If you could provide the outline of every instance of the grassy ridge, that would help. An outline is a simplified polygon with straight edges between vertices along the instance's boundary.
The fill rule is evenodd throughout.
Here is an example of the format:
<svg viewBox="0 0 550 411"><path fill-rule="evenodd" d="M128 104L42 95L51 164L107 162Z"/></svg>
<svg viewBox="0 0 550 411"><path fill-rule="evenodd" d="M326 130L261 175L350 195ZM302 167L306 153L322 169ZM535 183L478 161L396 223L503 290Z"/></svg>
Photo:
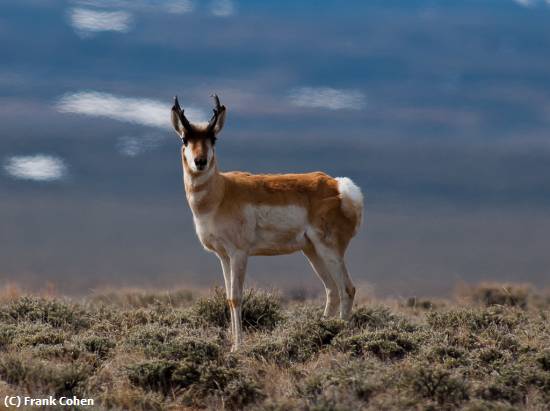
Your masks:
<svg viewBox="0 0 550 411"><path fill-rule="evenodd" d="M240 353L229 354L228 313L223 293L219 290L201 297L185 290L168 293L114 292L76 301L61 298L12 295L5 297L0 308L0 393L5 394L32 394L75 395L94 399L101 409L197 409L325 410L386 409L481 410L548 409L550 402L550 299L530 293L528 287L485 285L466 290L468 302L416 300L376 302L357 306L350 322L321 318L320 302L282 302L276 294L248 291L244 304L245 347Z"/></svg>

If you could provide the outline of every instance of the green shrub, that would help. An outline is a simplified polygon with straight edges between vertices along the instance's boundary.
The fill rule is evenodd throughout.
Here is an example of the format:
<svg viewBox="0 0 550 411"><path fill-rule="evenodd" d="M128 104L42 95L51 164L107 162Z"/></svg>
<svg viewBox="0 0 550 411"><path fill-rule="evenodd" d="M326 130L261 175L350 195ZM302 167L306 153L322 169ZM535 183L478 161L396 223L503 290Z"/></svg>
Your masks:
<svg viewBox="0 0 550 411"><path fill-rule="evenodd" d="M17 328L15 325L11 324L0 324L0 350L6 350L9 345L11 344L15 337Z"/></svg>
<svg viewBox="0 0 550 411"><path fill-rule="evenodd" d="M54 328L48 324L39 324L24 324L18 327L17 328L17 335L13 340L13 344L19 346L53 345L61 344L65 341L66 337L65 333L61 330Z"/></svg>
<svg viewBox="0 0 550 411"><path fill-rule="evenodd" d="M81 342L87 351L97 355L98 357L103 358L107 357L109 353L117 344L111 339L106 337L96 336L87 336L83 338L82 337Z"/></svg>
<svg viewBox="0 0 550 411"><path fill-rule="evenodd" d="M459 347L455 347L450 345L436 345L430 349L427 355L427 359L434 361L434 360L446 365L448 367L455 367L461 365L467 365L468 361L467 356L467 352L463 349Z"/></svg>
<svg viewBox="0 0 550 411"><path fill-rule="evenodd" d="M482 304L486 306L499 305L504 305L523 308L522 309L527 308L529 292L529 287L524 285L510 284L497 284L485 283L471 289L471 295L474 301Z"/></svg>
<svg viewBox="0 0 550 411"><path fill-rule="evenodd" d="M69 396L79 394L84 383L91 374L91 366L80 363L55 363L43 361L37 362L27 358L23 358L15 355L11 355L0 358L0 378L11 384L22 386L26 387L31 393L37 393L48 392L55 396Z"/></svg>
<svg viewBox="0 0 550 411"><path fill-rule="evenodd" d="M255 358L274 362L281 365L290 363L306 361L316 354L324 347L330 345L332 341L342 330L346 326L346 322L335 319L318 318L320 314L307 310L299 314L293 321L283 324L270 335L265 336L249 348L248 354Z"/></svg>
<svg viewBox="0 0 550 411"><path fill-rule="evenodd" d="M231 379L223 390L222 395L224 405L229 409L240 410L247 405L258 401L265 398L265 394L262 393L261 388L255 381L250 378L239 376L240 377Z"/></svg>
<svg viewBox="0 0 550 411"><path fill-rule="evenodd" d="M537 360L538 363L543 370L548 371L550 372L550 350L546 350L544 351L538 355Z"/></svg>
<svg viewBox="0 0 550 411"><path fill-rule="evenodd" d="M279 297L271 293L253 290L252 289L244 292L242 307L242 321L244 329L267 330L271 330L282 320L281 303ZM198 300L192 308L194 315L198 322L220 327L227 328L230 323L230 314L225 293L222 289L216 288L213 295Z"/></svg>
<svg viewBox="0 0 550 411"><path fill-rule="evenodd" d="M383 371L380 367L373 363L356 361L341 365L338 363L333 363L329 369L321 369L321 372L317 373L305 378L303 381L298 381L298 391L300 395L314 401L322 397L328 391L334 389L344 395L366 403L374 394L381 389Z"/></svg>
<svg viewBox="0 0 550 411"><path fill-rule="evenodd" d="M192 320L188 309L183 309L179 308L173 309L167 306L157 306L153 308L141 308L122 312L122 325L131 328L136 326L147 325L170 327L181 327L190 324Z"/></svg>
<svg viewBox="0 0 550 411"><path fill-rule="evenodd" d="M407 333L403 333L397 330L381 330L379 331L367 332L349 337L343 337L336 339L334 343L341 351L350 352L355 355L361 355L370 353L382 360L390 360L401 359L408 353L417 349L417 342Z"/></svg>
<svg viewBox="0 0 550 411"><path fill-rule="evenodd" d="M150 324L146 324L145 326L133 327L132 331L127 338L127 344L133 346L142 348L153 351L157 350L164 344L172 340L180 334L180 330L175 328Z"/></svg>
<svg viewBox="0 0 550 411"><path fill-rule="evenodd" d="M161 358L169 360L182 360L186 359L195 363L199 363L204 361L217 359L220 354L221 348L216 339L206 335L185 335L186 329L175 329L167 327L157 327L149 325L137 329L128 338L127 343L132 346L141 348L147 356L155 358Z"/></svg>
<svg viewBox="0 0 550 411"><path fill-rule="evenodd" d="M178 391L182 393L182 401L189 406L195 406L201 404L202 400L211 394L222 398L227 408L232 409L240 409L244 406L262 397L259 386L251 379L245 376L230 362L226 364L210 361L200 364L187 361L153 360L139 363L128 367L128 378L133 384L148 390L158 391L164 395L168 395Z"/></svg>
<svg viewBox="0 0 550 411"><path fill-rule="evenodd" d="M65 342L64 344L48 345L37 345L29 352L37 358L42 359L65 361L74 361L78 360L91 364L89 365L95 364L97 359L92 353L86 352L82 345L69 342Z"/></svg>
<svg viewBox="0 0 550 411"><path fill-rule="evenodd" d="M482 399L490 401L507 401L513 404L524 403L528 391L529 385L527 379L527 375L523 373L523 370L518 367L508 367L500 370L496 377L481 385L478 390L478 394Z"/></svg>
<svg viewBox="0 0 550 411"><path fill-rule="evenodd" d="M440 312L432 311L427 313L427 317L428 324L436 330L449 330L454 331L458 328L463 328L477 332L485 330L492 327L508 332L514 329L523 319L523 315L516 311L507 310L500 307L491 307L482 309L458 309Z"/></svg>
<svg viewBox="0 0 550 411"><path fill-rule="evenodd" d="M449 407L456 406L469 399L469 388L465 378L454 376L447 370L429 365L418 366L406 372L403 378L403 382L410 388L413 395L431 400L443 407Z"/></svg>
<svg viewBox="0 0 550 411"><path fill-rule="evenodd" d="M150 355L155 355L162 358L174 360L182 360L186 359L195 363L199 363L210 360L214 360L218 358L220 354L220 346L213 342L194 337L181 337L160 346L158 352L149 352Z"/></svg>
<svg viewBox="0 0 550 411"><path fill-rule="evenodd" d="M498 349L489 347L490 348L484 348L478 351L478 357L481 362L487 364L491 364L502 359L503 357L503 353L499 350Z"/></svg>
<svg viewBox="0 0 550 411"><path fill-rule="evenodd" d="M430 310L434 308L435 308L435 304L431 301L427 299L423 299L415 297L411 297L409 298L408 298L405 305L410 308L417 309Z"/></svg>
<svg viewBox="0 0 550 411"><path fill-rule="evenodd" d="M89 319L87 314L79 306L66 303L59 300L52 300L43 298L31 297L22 297L8 304L2 310L0 316L6 321L19 322L23 321L47 323L54 327L63 327L68 326L77 329L84 328L89 325Z"/></svg>
<svg viewBox="0 0 550 411"><path fill-rule="evenodd" d="M379 306L365 306L354 310L349 322L350 327L359 329L366 328L373 328L375 329L387 327L397 321L397 316L390 312L390 311L387 307Z"/></svg>
<svg viewBox="0 0 550 411"><path fill-rule="evenodd" d="M113 290L95 294L88 300L93 304L119 306L117 307L131 308L135 309L140 308L148 308L152 306L167 306L173 308L185 306L190 304L195 299L192 291L183 289L179 290L157 291L137 290Z"/></svg>
<svg viewBox="0 0 550 411"><path fill-rule="evenodd" d="M465 404L461 411L516 411L519 409L505 402L497 402L475 399Z"/></svg>
<svg viewBox="0 0 550 411"><path fill-rule="evenodd" d="M199 381L200 374L195 364L187 362L180 362L165 360L152 360L132 365L128 367L128 376L130 381L134 384L143 388L160 392L167 395L175 389L187 387L194 383Z"/></svg>
<svg viewBox="0 0 550 411"><path fill-rule="evenodd" d="M24 383L27 375L29 371L28 369L28 365L21 360L20 358L13 355L9 355L0 358L0 377L7 382L11 384L18 385Z"/></svg>

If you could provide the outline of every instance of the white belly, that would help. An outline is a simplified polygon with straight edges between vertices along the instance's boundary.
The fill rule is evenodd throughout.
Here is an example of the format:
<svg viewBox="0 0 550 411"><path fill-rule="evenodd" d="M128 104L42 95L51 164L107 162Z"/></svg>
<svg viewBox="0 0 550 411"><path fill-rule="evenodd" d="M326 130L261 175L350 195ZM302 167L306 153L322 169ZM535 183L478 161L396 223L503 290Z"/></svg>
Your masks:
<svg viewBox="0 0 550 411"><path fill-rule="evenodd" d="M257 255L264 254L269 255L284 254L293 252L302 249L306 243L305 232L308 224L307 215L307 210L302 207L293 205L283 206L254 205L245 207L245 214L254 227L253 236L250 246L250 255Z"/></svg>
<svg viewBox="0 0 550 411"><path fill-rule="evenodd" d="M288 254L303 249L306 243L305 233L308 226L307 210L302 207L292 205L288 206L269 206L247 205L242 208L242 214L229 219L220 217L213 213L194 216L194 220L196 232L202 244L206 249L220 253L227 254L237 250L245 251L250 255L271 255Z"/></svg>

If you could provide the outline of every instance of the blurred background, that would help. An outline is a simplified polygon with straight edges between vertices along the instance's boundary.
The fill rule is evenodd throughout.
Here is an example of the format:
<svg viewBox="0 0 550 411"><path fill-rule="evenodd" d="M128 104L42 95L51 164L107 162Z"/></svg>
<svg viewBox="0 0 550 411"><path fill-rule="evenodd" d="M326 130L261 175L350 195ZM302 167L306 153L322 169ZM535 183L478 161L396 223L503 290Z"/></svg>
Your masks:
<svg viewBox="0 0 550 411"><path fill-rule="evenodd" d="M176 93L191 120L207 120L211 113L210 93L217 92L230 112L216 150L222 169L258 172L298 172L322 170L334 176L348 176L361 186L366 197L366 223L347 253L352 276L379 296L446 295L459 283L487 280L529 282L541 288L549 284L550 196L550 2L541 0L373 1L127 0L2 0L0 12L0 281L37 289L49 284L62 292L78 294L106 286L165 287L212 286L223 282L216 256L204 252L196 239L190 211L184 197L178 138L170 128L169 109ZM264 287L322 289L302 255L251 258L247 283Z"/></svg>

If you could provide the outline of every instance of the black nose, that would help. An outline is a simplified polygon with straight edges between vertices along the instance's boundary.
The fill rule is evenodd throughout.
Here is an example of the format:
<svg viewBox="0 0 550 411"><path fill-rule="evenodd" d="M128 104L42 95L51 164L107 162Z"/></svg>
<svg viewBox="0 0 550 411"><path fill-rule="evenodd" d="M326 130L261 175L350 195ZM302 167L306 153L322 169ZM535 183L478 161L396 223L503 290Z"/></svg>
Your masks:
<svg viewBox="0 0 550 411"><path fill-rule="evenodd" d="M207 159L205 158L195 158L194 162L198 169L201 170L205 167L207 163Z"/></svg>

